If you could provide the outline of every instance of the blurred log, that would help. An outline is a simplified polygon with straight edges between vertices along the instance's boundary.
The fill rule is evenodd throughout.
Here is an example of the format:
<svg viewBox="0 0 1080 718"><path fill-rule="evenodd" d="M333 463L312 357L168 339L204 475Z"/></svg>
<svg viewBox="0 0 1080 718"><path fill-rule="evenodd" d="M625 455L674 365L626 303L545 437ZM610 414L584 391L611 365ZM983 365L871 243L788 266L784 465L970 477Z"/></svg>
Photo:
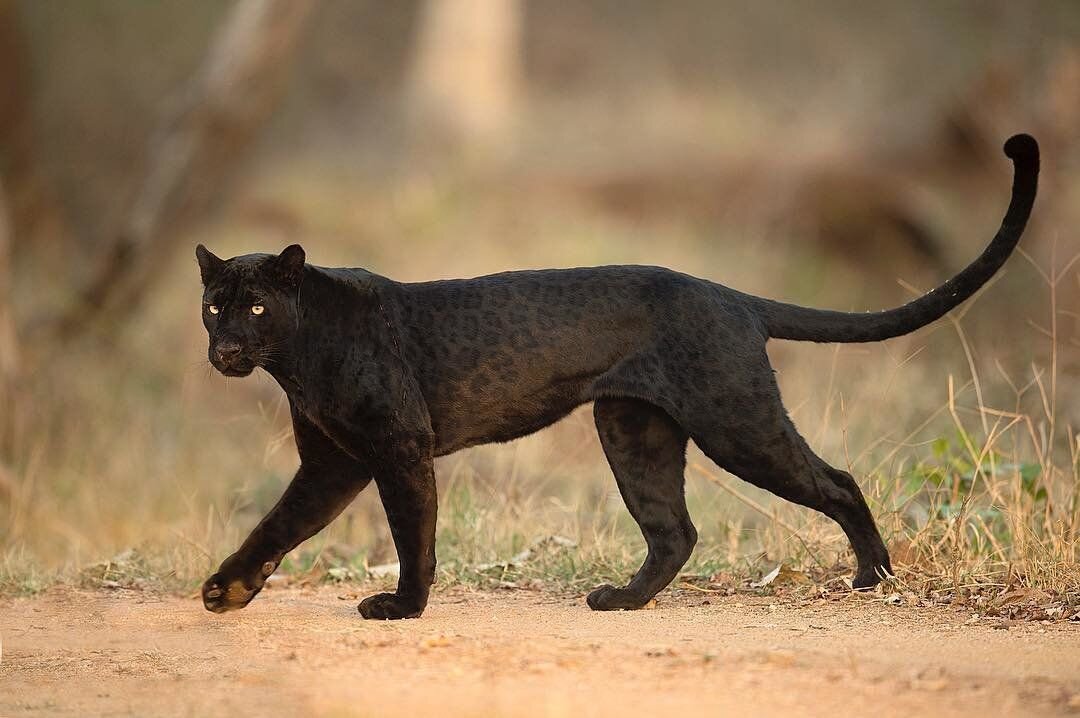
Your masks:
<svg viewBox="0 0 1080 718"><path fill-rule="evenodd" d="M210 46L204 62L174 110L165 117L151 138L145 172L97 271L80 294L77 304L53 322L52 333L63 339L80 332L111 307L130 307L139 301L175 240L210 215L227 193L229 176L277 105L285 87L290 64L314 0L237 0Z"/></svg>
<svg viewBox="0 0 1080 718"><path fill-rule="evenodd" d="M506 139L515 115L522 64L521 31L523 8L522 0L424 0L407 93L408 106L414 139L427 149L449 149L466 154L486 153L497 147Z"/></svg>

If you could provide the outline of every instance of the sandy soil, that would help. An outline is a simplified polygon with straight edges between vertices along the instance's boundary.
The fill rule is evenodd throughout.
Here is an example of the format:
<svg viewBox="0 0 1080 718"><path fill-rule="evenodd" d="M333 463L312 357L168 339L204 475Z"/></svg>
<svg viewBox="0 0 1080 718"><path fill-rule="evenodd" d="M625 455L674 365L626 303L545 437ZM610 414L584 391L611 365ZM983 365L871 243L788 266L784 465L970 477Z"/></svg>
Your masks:
<svg viewBox="0 0 1080 718"><path fill-rule="evenodd" d="M99 592L60 588L32 599L0 599L3 653L0 665L0 716L49 715L215 716L220 715L432 716L841 715L1041 716L1080 713L1080 627L1075 624L992 624L955 610L894 607L856 595L841 601L786 605L767 598L666 595L655 609L629 613L593 613L580 598L526 591L479 593L457 590L438 593L422 619L402 622L366 623L355 612L357 593L350 588L303 589L274 587L242 611L219 616L205 612L197 600L125 591Z"/></svg>

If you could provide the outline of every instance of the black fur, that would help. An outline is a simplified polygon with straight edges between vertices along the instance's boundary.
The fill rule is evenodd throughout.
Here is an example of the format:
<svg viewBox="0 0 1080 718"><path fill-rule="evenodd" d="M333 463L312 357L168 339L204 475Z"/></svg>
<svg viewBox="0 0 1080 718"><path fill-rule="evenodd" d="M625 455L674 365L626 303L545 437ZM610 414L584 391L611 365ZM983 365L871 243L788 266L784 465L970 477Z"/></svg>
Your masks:
<svg viewBox="0 0 1080 718"><path fill-rule="evenodd" d="M649 555L626 587L604 586L589 594L588 605L596 610L640 608L675 577L695 546L696 532L685 507L683 488L686 444L691 438L716 464L755 485L828 515L844 529L857 557L856 587L872 586L891 570L889 557L858 486L849 474L828 465L810 450L787 416L764 348L769 337L829 342L874 341L910 332L934 320L968 298L998 270L1020 238L1035 198L1039 148L1024 134L1007 141L1004 151L1016 163L1013 197L1001 229L981 257L946 284L903 307L879 313L853 314L807 309L750 296L704 280L657 267L625 266L502 273L473 279L404 284L358 269L329 269L304 264L304 250L294 244L279 255L248 255L221 261L200 245L197 255L205 288L203 318L210 337L209 360L224 374L240 377L261 366L278 380L289 398L301 467L276 506L202 587L205 606L215 613L245 606L288 551L323 528L373 479L384 504L402 568L396 592L368 597L358 608L365 618L404 618L422 614L435 572L436 490L432 459L472 445L513 439L546 427L591 400L600 438L620 490L647 543Z"/></svg>

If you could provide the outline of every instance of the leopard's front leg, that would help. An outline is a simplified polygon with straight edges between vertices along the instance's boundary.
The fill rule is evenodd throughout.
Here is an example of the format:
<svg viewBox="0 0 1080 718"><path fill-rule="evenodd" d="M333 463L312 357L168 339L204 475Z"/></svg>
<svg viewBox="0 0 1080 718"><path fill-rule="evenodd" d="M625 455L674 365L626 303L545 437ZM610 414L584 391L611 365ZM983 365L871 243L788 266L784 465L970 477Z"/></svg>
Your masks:
<svg viewBox="0 0 1080 718"><path fill-rule="evenodd" d="M205 608L215 614L243 608L259 593L286 553L320 530L336 517L371 480L369 471L359 462L347 454L317 428L294 410L293 415L294 434L301 460L301 466L289 486L275 506L251 533L236 552L224 560L218 570L203 583L202 596Z"/></svg>
<svg viewBox="0 0 1080 718"><path fill-rule="evenodd" d="M397 438L375 468L375 479L385 511L398 555L400 570L397 592L376 594L363 600L357 608L365 619L398 619L419 617L425 609L435 574L435 534L437 514L437 496L432 453L432 437L423 434Z"/></svg>

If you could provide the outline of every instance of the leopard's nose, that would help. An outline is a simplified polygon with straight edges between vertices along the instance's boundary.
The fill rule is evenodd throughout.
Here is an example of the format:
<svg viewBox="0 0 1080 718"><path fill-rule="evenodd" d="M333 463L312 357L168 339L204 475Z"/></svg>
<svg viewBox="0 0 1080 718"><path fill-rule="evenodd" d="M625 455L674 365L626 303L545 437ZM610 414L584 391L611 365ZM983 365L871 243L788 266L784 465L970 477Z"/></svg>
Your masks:
<svg viewBox="0 0 1080 718"><path fill-rule="evenodd" d="M227 364L232 362L240 354L241 350L240 344L236 342L221 342L215 348L215 353L220 361Z"/></svg>

